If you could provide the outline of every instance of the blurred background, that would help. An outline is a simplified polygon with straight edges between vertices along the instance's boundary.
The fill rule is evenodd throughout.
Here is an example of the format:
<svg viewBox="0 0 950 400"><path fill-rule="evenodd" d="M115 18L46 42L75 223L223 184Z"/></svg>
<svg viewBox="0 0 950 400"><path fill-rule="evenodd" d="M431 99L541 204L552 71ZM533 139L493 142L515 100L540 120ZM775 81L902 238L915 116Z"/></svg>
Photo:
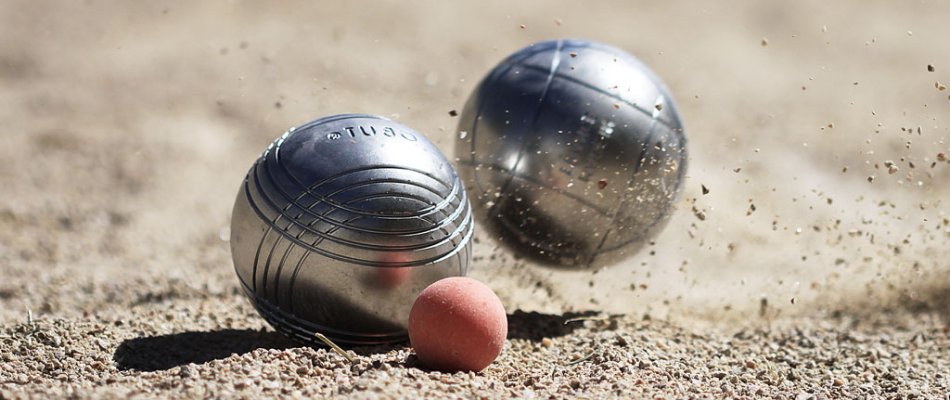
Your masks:
<svg viewBox="0 0 950 400"><path fill-rule="evenodd" d="M150 302L173 299L184 305L211 296L223 307L254 315L238 290L227 241L231 207L239 184L257 155L285 129L324 115L349 112L377 114L400 121L428 135L451 159L459 111L480 78L505 56L533 42L553 38L583 38L606 42L627 50L651 66L673 91L686 126L691 158L684 193L666 230L634 258L594 273L552 271L515 258L479 230L472 273L497 290L509 308L546 311L593 310L710 321L787 316L819 317L842 310L885 310L898 305L950 305L950 207L950 140L950 54L947 50L949 3L933 1L772 2L750 1L714 5L689 1L639 2L373 2L281 2L266 5L249 1L116 3L95 1L59 2L4 1L0 7L0 301L0 322L21 321L26 311L69 318L85 314L126 313Z"/></svg>

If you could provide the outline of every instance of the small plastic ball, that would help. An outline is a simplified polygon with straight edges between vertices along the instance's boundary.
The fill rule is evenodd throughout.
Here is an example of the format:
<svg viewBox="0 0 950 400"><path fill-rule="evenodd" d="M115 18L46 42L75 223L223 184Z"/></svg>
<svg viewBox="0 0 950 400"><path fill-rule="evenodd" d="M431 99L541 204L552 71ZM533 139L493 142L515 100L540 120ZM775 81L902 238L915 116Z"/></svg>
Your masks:
<svg viewBox="0 0 950 400"><path fill-rule="evenodd" d="M480 371L493 362L503 348L508 329L505 309L497 295L486 285L474 279L465 277L451 277L435 282L421 292L410 311L408 327L411 343L420 361L429 368L445 371Z"/></svg>

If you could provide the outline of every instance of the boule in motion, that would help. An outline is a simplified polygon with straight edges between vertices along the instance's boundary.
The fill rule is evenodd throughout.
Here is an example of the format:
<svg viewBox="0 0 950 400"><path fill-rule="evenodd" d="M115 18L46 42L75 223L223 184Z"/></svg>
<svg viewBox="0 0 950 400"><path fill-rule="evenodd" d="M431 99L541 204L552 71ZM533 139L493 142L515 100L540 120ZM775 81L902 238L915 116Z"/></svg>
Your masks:
<svg viewBox="0 0 950 400"><path fill-rule="evenodd" d="M587 268L608 265L633 254L663 227L683 183L687 162L686 139L673 99L659 78L637 59L623 51L600 43L575 40L559 40L536 43L506 58L484 78L467 101L459 122L456 149L459 171L472 197L477 218L491 235L518 253L545 264L570 268Z"/></svg>

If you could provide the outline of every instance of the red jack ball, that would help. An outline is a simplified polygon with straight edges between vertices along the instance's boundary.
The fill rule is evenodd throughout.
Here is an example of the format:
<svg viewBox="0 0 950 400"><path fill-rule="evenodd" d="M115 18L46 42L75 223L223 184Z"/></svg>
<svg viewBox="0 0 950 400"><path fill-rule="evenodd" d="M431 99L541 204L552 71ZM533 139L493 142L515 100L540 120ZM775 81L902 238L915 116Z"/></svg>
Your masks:
<svg viewBox="0 0 950 400"><path fill-rule="evenodd" d="M411 344L421 362L429 368L445 371L480 371L493 362L503 348L507 334L507 315L499 298L488 286L474 279L465 277L450 277L436 282L424 289L416 299L410 312L408 327Z"/></svg>

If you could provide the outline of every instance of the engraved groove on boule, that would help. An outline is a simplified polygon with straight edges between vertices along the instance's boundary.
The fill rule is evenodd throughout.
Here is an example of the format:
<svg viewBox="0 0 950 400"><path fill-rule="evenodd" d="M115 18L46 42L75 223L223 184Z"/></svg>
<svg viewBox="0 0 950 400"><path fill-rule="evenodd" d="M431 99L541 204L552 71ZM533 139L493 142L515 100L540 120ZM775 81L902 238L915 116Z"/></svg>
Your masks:
<svg viewBox="0 0 950 400"><path fill-rule="evenodd" d="M560 66L561 60L560 52L564 42L558 39L557 45L550 64L545 83L531 117L529 125L532 129L536 126L555 75ZM529 141L523 139L520 145L516 160L510 170L515 172L521 163L525 154ZM515 173L509 173L509 176L500 189L500 193L507 193L511 184L515 178ZM493 214L496 208L500 202L497 202L489 208L489 214Z"/></svg>
<svg viewBox="0 0 950 400"><path fill-rule="evenodd" d="M584 267L617 261L625 252L606 253L657 233L661 222L666 220L682 185L687 159L682 125L673 100L659 78L636 58L614 47L584 41L558 40L530 45L503 60L478 84L462 112L456 142L462 178L468 190L478 190L472 198L476 216L505 244L549 265ZM550 68L561 57L560 68Z"/></svg>
<svg viewBox="0 0 950 400"><path fill-rule="evenodd" d="M465 236L456 244L453 239L453 245L463 248L466 253L466 257L470 256L471 252L470 246L457 246L458 244L465 243L470 240L474 233L473 217L471 213L470 207L464 207L469 209L465 219L456 232L465 230ZM309 251L305 251L303 255L295 267L290 280L288 297L291 297L294 289L294 285L300 270L309 257L313 253ZM384 264L379 268L394 267L410 267L428 264L409 263L377 262L377 264ZM459 271L463 273L465 269L462 258L458 257ZM323 241L324 237L318 237L313 244L314 247ZM332 233L340 228L334 227L327 233ZM293 313L293 302L291 298L290 305L290 309ZM436 263L443 260L439 259L430 263ZM460 250L454 253L459 257ZM453 238L458 234L453 233ZM357 219L362 217L353 217Z"/></svg>
<svg viewBox="0 0 950 400"><path fill-rule="evenodd" d="M300 208L304 208L296 203L291 203L286 206L272 221L267 231L261 238L256 257L252 275L254 287L256 291L258 265L260 262L260 251L267 237L272 231L276 230L279 236L275 240L264 264L262 294L266 296L267 290L266 284L273 252L282 239L287 237L285 233L292 223L288 223L287 227L281 228L277 225L281 218L288 219L285 213L291 206L296 205ZM442 239L435 242L424 243L412 246L393 246L378 248L364 246L364 248L375 250L391 251L408 250L418 250L436 247L448 241L454 244L454 239L464 228L464 224L469 223L472 217L470 207L457 207L451 218L447 218L442 222L436 225L434 228L419 232L421 234L440 229L444 232L447 233L443 227L448 224L457 219L457 214L461 213L464 208L467 212L462 224L452 233ZM346 241L329 235L325 235L320 231L312 229L307 229L307 231L339 243L346 244L351 241ZM456 176L450 193L457 196L461 186L460 182ZM269 201L269 197L265 192L258 189L257 191L262 196L270 203L271 208L276 209L276 204ZM248 192L248 201L257 212L258 210L252 196ZM323 184L330 182L333 179L327 179L313 186L311 189L314 190L318 188ZM317 200L306 209L309 209L323 201L330 198L321 196L321 200ZM462 189L461 194L460 204L467 204L465 193ZM422 263L406 263L405 266L422 265L438 261L431 261ZM338 228L354 229L354 228L345 224L338 224ZM259 176L256 172L259 163L256 163L253 169L255 170L255 177ZM345 191L345 187L330 195ZM432 211L444 214L443 210L439 209ZM339 210L343 208L334 208L329 210L330 212ZM336 254L331 252L322 252L323 255L332 254ZM439 260L444 257L432 257ZM382 233L391 233L386 231L379 231ZM325 219L329 221L336 221L331 219ZM367 168L364 170L375 169L373 168ZM375 262L372 259L368 262ZM338 177L346 174L340 174ZM255 178L255 182L259 181Z"/></svg>
<svg viewBox="0 0 950 400"><path fill-rule="evenodd" d="M601 241L596 248L592 251L587 264L588 267L592 265L599 254L607 251L602 251L608 236L611 232L617 221L617 217L631 195L629 192L625 191L618 200L616 210L612 214L610 224ZM652 115L651 123L648 129L647 140L642 145L641 150L629 179L627 181L628 188L630 183L635 181L635 175L639 172L644 160L647 156L649 146L653 143L657 122L663 122L658 120L657 115ZM656 224L654 222L647 226L643 231L647 231ZM631 243L628 240L627 244Z"/></svg>
<svg viewBox="0 0 950 400"><path fill-rule="evenodd" d="M392 262L376 260L374 267L410 267L418 265L415 261L396 262ZM458 244L454 241L459 233L464 230L465 226L461 225L451 233L445 228L440 229L445 234L445 238L438 244L441 245L444 240L449 240L453 248ZM294 280L295 281L304 260L310 253L305 249L304 254L298 262L292 274L288 296L292 296ZM318 236L310 246L316 247L328 237L332 237L335 232L342 228L339 226L333 226L326 232L326 236ZM288 246L275 274L274 280L276 289L278 287L280 275L286 258L292 247ZM434 245L426 248L412 249L407 246L392 246L384 249L383 251L392 252L404 252L407 250L418 250L438 247ZM302 241L302 236L306 231L302 230L296 234L296 239ZM332 208L327 210L322 214L326 215L338 211L338 209ZM356 216L345 222L348 223L361 218L365 218L365 216ZM463 223L470 222L471 214L469 211ZM360 201L362 198L354 198L345 203ZM314 219L308 225L310 228L318 220ZM263 294L266 298L266 289ZM267 270L265 268L265 280ZM275 298L279 297L275 292ZM459 207L460 209L469 207Z"/></svg>
<svg viewBox="0 0 950 400"><path fill-rule="evenodd" d="M372 165L348 170L326 178L309 187L305 185L288 173L288 174L302 190L296 198L292 197L280 186L273 179L271 174L271 182L290 203L290 205L300 205L295 202L306 196L353 213L388 219L403 219L411 217L427 215L435 212L439 208L447 206L458 196L461 186L456 176L451 185L440 180L427 172L399 166L381 165ZM320 195L313 192L318 187L349 175L363 172L387 169L418 173L437 182L450 190L445 194L434 192L444 199L432 207L416 211L417 214L411 214L400 216L393 216L379 215L374 212L349 208L333 201L325 195ZM425 189L427 188L411 180L411 185Z"/></svg>
<svg viewBox="0 0 950 400"><path fill-rule="evenodd" d="M469 207L456 207L448 217L439 221L430 221L421 217L408 217L399 219L421 219L434 225L426 229L402 230L392 230L384 231L355 227L312 212L312 207L323 202L327 197L322 200L318 200L306 208L298 203L290 203L278 213L286 218L286 211L295 206L322 221L327 222L331 225L349 230L368 233L394 235L403 237L412 236L422 236L441 229L458 220L459 216ZM316 236L323 236L334 242L358 248L373 250L416 250L436 247L446 242L446 237L429 242L406 246L390 245L383 246L352 241L333 236L329 236L320 230L314 229L310 226L295 222L280 230L287 231L292 224ZM272 209L278 208L266 191L258 190L261 199ZM459 205L467 202L467 196L461 188L461 182L457 178L454 187L460 189ZM432 211L444 214L444 207ZM334 207L333 210L346 211L343 207ZM377 217L374 215L362 214L363 217ZM281 219L279 217L274 219L273 226ZM254 199L250 198L250 202L256 206Z"/></svg>
<svg viewBox="0 0 950 400"><path fill-rule="evenodd" d="M413 292L420 286L448 276L464 275L471 259L475 217L463 184L441 152L422 135L401 124L376 117L345 115L319 119L288 130L271 143L250 168L235 202L231 246L240 283L255 309L277 330L297 340L316 345L313 334L318 331L339 343L362 344L391 343L407 339L405 321ZM401 136L415 141L384 142ZM342 135L334 142L331 136L334 131ZM400 276L390 277L390 268ZM399 279L391 283L379 279Z"/></svg>
<svg viewBox="0 0 950 400"><path fill-rule="evenodd" d="M506 68L502 70L500 67L493 69L485 79L487 81L496 79L500 76L505 76L511 69L522 64L519 63L532 56L547 51L543 48L539 48L531 52L526 52L525 54L517 53L509 57L502 63ZM478 124L481 118L485 103L487 100L484 96L480 96L476 107L477 111L476 117L473 119L472 126L470 130L470 137L471 145L468 154L472 164L475 165L475 151L476 135L478 131ZM475 174L473 179L479 192L483 192L482 186L479 181L478 174ZM480 90L480 85L474 90Z"/></svg>
<svg viewBox="0 0 950 400"><path fill-rule="evenodd" d="M341 261L345 261L361 265L367 265L371 266L379 263L374 260L364 260L341 255L326 251L322 249L311 246L307 243L290 236L286 235L285 231L276 226L270 221L266 219L266 216L255 203L251 202L250 205L254 212L269 226L276 232L286 239L291 240L307 249L328 257ZM422 265L436 262L445 258L450 257L459 250L456 247L446 254L418 261L413 265ZM327 239L333 240L335 238L327 236Z"/></svg>
<svg viewBox="0 0 950 400"><path fill-rule="evenodd" d="M555 78L574 84L579 85L603 95L612 98L633 108L650 118L657 119L659 123L671 129L675 129L670 122L660 118L654 118L653 113L647 109L641 107L635 103L616 94L611 93L602 89L577 79L568 75L560 74L554 74ZM536 66L525 65L521 65L522 68L538 72L545 72Z"/></svg>
<svg viewBox="0 0 950 400"><path fill-rule="evenodd" d="M533 52L528 52L522 57L515 59L521 52L516 53L500 63L493 72L502 66L508 67L499 76L507 74L512 67L520 67L547 74L547 69L542 69L537 66L522 63L527 59L534 55L548 51L547 43L539 43L532 46ZM619 51L623 53L622 50L600 44L579 42L575 40L562 40L557 40L560 51L575 50L588 50L595 51L608 56L617 57L612 51ZM635 108L648 117L652 117L652 111L641 108L634 103L567 75L557 73L556 76L591 89L620 101ZM624 53L623 57L626 62L636 65L641 68L647 77L659 91L667 91L665 84L645 65L639 60ZM676 129L670 122L661 119L661 123L672 129ZM672 102L664 104L673 106Z"/></svg>
<svg viewBox="0 0 950 400"><path fill-rule="evenodd" d="M469 213L468 221L464 227L465 235L457 244L453 242L457 247L464 248L459 251L453 252L457 258L459 272L464 274L466 269L460 254L463 250L466 254L466 258L470 256L471 252L470 246L458 246L458 244L465 243L470 240L474 233L474 224L471 223L472 216ZM300 270L306 261L313 252L305 251L303 255L295 267L289 283L288 295L291 313L293 311L293 305L292 296L296 280ZM374 267L382 268L395 267L412 267L437 263L452 256L450 253L444 257L424 264L416 263L393 263L377 262L384 265L374 265ZM323 238L319 238L314 242L314 246L323 241Z"/></svg>
<svg viewBox="0 0 950 400"><path fill-rule="evenodd" d="M340 221L325 217L311 211L311 207L304 207L301 203L294 201L290 195L285 192L281 191L288 204L282 208L278 207L277 202L263 190L258 190L271 208L282 213L293 206L306 210L308 214L329 224L364 233L383 234L389 235L394 234L405 236L428 234L437 229L433 227L420 229L392 230L378 230L344 225ZM457 199L459 204L465 201L466 197L460 181L456 176L450 193L451 197L447 197L435 207L426 207L426 212L417 215L397 216L391 216L384 218L373 212L351 212L354 214L390 220L401 220L414 219L441 212L445 207L455 205ZM312 205L323 203L349 213L352 207L333 201L329 196L311 197L316 199ZM459 211L451 213L447 219L452 220L458 217ZM331 195L348 190L351 186L347 186L335 191ZM302 192L295 198L300 199L307 195L307 192ZM389 166L371 169L393 169ZM329 182L325 181L317 184L315 188ZM255 182L272 182L255 179ZM440 225L447 224L443 220ZM274 182L268 185L275 186ZM359 183L350 185L358 185Z"/></svg>

